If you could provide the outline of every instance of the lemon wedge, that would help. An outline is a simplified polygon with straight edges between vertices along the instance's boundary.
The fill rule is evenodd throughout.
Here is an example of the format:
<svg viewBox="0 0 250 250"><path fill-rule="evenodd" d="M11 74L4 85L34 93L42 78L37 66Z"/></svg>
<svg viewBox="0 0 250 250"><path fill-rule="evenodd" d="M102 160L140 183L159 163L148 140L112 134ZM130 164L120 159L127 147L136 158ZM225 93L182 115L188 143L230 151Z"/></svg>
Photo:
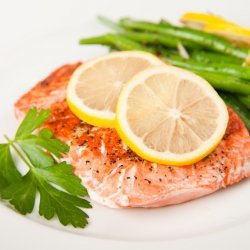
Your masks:
<svg viewBox="0 0 250 250"><path fill-rule="evenodd" d="M236 43L250 46L250 29L246 28L222 18L209 14L199 13L195 13L189 12L191 13L186 13L182 16L180 21L190 28L200 29L201 30L219 35L224 37Z"/></svg>
<svg viewBox="0 0 250 250"><path fill-rule="evenodd" d="M70 80L67 89L67 102L73 113L81 119L90 124L103 127L114 127L115 115L115 111L118 97L125 83L133 77L137 73L149 67L156 65L163 65L164 63L156 57L149 53L143 52L131 51L129 52L116 52L91 60L77 68Z"/></svg>
<svg viewBox="0 0 250 250"><path fill-rule="evenodd" d="M215 90L205 80L194 74L188 71L171 66L160 66L151 68L139 73L125 85L119 97L117 107L116 128L120 136L129 147L136 153L143 158L150 161L162 164L183 165L194 163L208 155L218 144L221 140L225 132L228 121L228 114L226 106Z"/></svg>

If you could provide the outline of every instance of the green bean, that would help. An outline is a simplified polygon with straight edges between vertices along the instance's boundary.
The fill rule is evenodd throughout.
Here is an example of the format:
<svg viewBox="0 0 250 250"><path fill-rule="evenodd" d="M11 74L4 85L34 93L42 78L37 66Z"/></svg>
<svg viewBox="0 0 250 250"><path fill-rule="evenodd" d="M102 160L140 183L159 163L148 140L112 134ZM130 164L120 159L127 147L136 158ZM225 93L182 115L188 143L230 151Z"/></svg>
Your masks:
<svg viewBox="0 0 250 250"><path fill-rule="evenodd" d="M214 52L209 51L193 50L189 50L188 53L190 57L190 59L193 59L193 61L204 63L210 63L217 62L221 63L230 64L242 65L242 59L237 58L232 56ZM153 47L157 50L160 55L162 51L164 55L164 53L165 53L170 56L173 55L178 55L178 51L176 50L171 50L166 48L166 47L158 45L159 46L153 45Z"/></svg>
<svg viewBox="0 0 250 250"><path fill-rule="evenodd" d="M246 83L245 81L234 77L222 75L222 74L199 71L195 71L195 69L193 72L205 79L217 90L221 90L233 93L243 94L250 93L250 84Z"/></svg>
<svg viewBox="0 0 250 250"><path fill-rule="evenodd" d="M106 45L110 46L113 44L110 41L109 34L105 34L105 35L98 36L87 38L80 39L79 44L84 45L95 44Z"/></svg>
<svg viewBox="0 0 250 250"><path fill-rule="evenodd" d="M219 92L219 94L228 106L230 106L241 118L245 124L249 131L250 129L250 111L233 95L227 93Z"/></svg>
<svg viewBox="0 0 250 250"><path fill-rule="evenodd" d="M166 47L175 48L177 47L179 42L181 42L185 47L190 48L197 49L197 44L192 42L186 41L182 41L178 38L172 37L167 36L150 32L140 32L126 31L117 23L106 17L102 16L98 16L98 20L106 26L118 32L134 41L140 42L144 44L160 44L166 46Z"/></svg>
<svg viewBox="0 0 250 250"><path fill-rule="evenodd" d="M86 44L99 44L104 45L113 46L121 50L147 50L144 48L138 43L125 37L125 36L117 34L115 34L109 33L111 34L106 34L101 36L86 38L81 39L79 42L81 45Z"/></svg>
<svg viewBox="0 0 250 250"><path fill-rule="evenodd" d="M177 48L179 42L180 43L181 42L182 43L184 47L188 48L197 49L198 47L195 43L187 41L181 41L180 39L173 37L163 35L155 33L149 32L138 32L129 31L122 33L122 34L130 39L141 43L144 44L162 45L167 47L170 48Z"/></svg>
<svg viewBox="0 0 250 250"><path fill-rule="evenodd" d="M215 35L192 29L188 28L178 27L168 24L168 25L157 24L149 22L139 21L135 21L129 18L121 19L119 23L121 27L128 29L132 29L144 31L148 31L162 34L194 42L208 49L219 52L227 54L232 55L239 58L246 59L248 55L248 49L244 47L236 47L229 42L225 39Z"/></svg>
<svg viewBox="0 0 250 250"><path fill-rule="evenodd" d="M170 57L174 55L177 56L179 56L179 54L178 50L174 49L170 49L160 45L156 45L152 46L148 46L145 48L150 48L153 53L160 57L166 56L164 57Z"/></svg>
<svg viewBox="0 0 250 250"><path fill-rule="evenodd" d="M241 78L246 80L250 80L250 67L243 67L238 65L222 63L214 63L206 64L208 63L197 62L191 59L187 60L180 57L174 56L165 59L172 64L179 67L185 68L191 70L195 70L211 72L234 76L234 77Z"/></svg>
<svg viewBox="0 0 250 250"><path fill-rule="evenodd" d="M242 104L243 103L249 110L250 108L250 95L246 96L239 96L238 98Z"/></svg>
<svg viewBox="0 0 250 250"><path fill-rule="evenodd" d="M232 56L230 55L228 55L207 51L196 50L194 51L189 52L190 57L194 60L200 62L209 63L218 62L223 63L227 63L241 65L243 64L243 60Z"/></svg>

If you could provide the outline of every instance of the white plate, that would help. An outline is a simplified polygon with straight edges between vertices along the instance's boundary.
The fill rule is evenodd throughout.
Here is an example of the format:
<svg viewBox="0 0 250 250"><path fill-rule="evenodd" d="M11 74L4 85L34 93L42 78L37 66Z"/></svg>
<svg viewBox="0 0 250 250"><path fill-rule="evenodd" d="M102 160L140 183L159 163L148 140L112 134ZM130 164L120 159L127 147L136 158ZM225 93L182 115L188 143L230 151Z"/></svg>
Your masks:
<svg viewBox="0 0 250 250"><path fill-rule="evenodd" d="M92 246L113 249L131 246L149 248L153 246L159 249L166 246L171 246L171 250L179 246L189 248L201 243L203 249L209 249L212 243L209 239L217 239L219 246L227 245L227 249L233 249L235 243L243 249L247 249L245 231L250 229L250 223L242 224L250 219L250 197L249 192L250 180L246 180L238 184L203 198L184 204L155 209L112 209L93 203L94 208L87 211L90 216L89 225L84 229L76 229L61 226L57 221L48 222L32 214L28 219L17 214L10 209L0 204L0 234L6 237L1 236L0 249L11 249L15 247L23 248L36 243L35 247L46 247L61 243L60 249L64 250L69 247L82 245L88 249ZM102 33L105 29L96 22L86 19L84 25L58 29L53 31L34 35L19 40L15 45L7 46L1 50L0 65L1 80L0 85L0 128L1 134L13 135L18 125L13 114L13 104L21 95L53 70L65 63L73 63L80 60L85 60L106 53L106 49L99 46L81 46L77 44L79 37ZM27 238L27 233L32 240L22 244L19 244ZM166 10L166 15L174 16L172 11ZM226 237L228 241L218 241L219 235L222 239ZM46 237L46 241L39 240ZM173 10L178 6L172 6ZM72 234L65 234L65 231Z"/></svg>

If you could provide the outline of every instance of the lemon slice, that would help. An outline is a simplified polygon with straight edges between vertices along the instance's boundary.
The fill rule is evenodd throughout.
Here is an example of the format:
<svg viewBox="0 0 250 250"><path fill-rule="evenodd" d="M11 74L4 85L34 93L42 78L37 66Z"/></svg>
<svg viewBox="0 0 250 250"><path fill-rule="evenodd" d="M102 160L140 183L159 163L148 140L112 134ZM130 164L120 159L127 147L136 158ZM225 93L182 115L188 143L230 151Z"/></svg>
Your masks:
<svg viewBox="0 0 250 250"><path fill-rule="evenodd" d="M181 18L181 22L182 22L187 26L191 28L199 29L222 36L236 43L243 44L250 46L250 29L248 28L243 27L235 23L229 21L220 17L215 16L210 14L199 13L195 13L189 12L191 13L185 13Z"/></svg>
<svg viewBox="0 0 250 250"><path fill-rule="evenodd" d="M144 71L138 74L130 81L125 86L122 91L118 100L117 109L116 127L120 136L131 149L144 159L161 164L182 165L190 164L198 161L207 155L218 145L224 134L227 126L228 118L228 114L226 106L215 90L204 80L198 76L190 72L171 66L158 66Z"/></svg>
<svg viewBox="0 0 250 250"><path fill-rule="evenodd" d="M113 127L115 118L115 110L119 94L122 89L124 84L139 72L153 65L163 65L164 63L156 57L148 53L131 51L132 52L116 52L92 60L78 67L71 77L67 90L67 102L73 113L81 119L90 124L103 127Z"/></svg>

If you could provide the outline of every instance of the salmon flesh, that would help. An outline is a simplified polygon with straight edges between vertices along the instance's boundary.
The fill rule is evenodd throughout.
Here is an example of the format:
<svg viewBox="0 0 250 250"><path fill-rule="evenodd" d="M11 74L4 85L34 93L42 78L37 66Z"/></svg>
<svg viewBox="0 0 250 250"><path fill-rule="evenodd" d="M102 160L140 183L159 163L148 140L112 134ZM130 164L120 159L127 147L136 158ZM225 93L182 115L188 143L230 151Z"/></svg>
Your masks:
<svg viewBox="0 0 250 250"><path fill-rule="evenodd" d="M70 152L64 156L64 160L73 165L75 174L82 179L82 183L88 190L91 199L110 207L158 207L185 202L211 193L215 191L238 182L245 178L250 176L250 138L249 133L242 121L232 109L228 108L229 116L229 123L224 137L214 152L202 160L191 165L180 167L161 165L144 160L131 151L120 138L115 129L94 127L78 119L68 108L65 98L67 84L73 72L81 63L70 65L65 65L55 71L20 98L15 105L15 112L18 119L22 119L31 107L44 108L51 108L51 114L44 126L53 131L56 136L70 146Z"/></svg>

